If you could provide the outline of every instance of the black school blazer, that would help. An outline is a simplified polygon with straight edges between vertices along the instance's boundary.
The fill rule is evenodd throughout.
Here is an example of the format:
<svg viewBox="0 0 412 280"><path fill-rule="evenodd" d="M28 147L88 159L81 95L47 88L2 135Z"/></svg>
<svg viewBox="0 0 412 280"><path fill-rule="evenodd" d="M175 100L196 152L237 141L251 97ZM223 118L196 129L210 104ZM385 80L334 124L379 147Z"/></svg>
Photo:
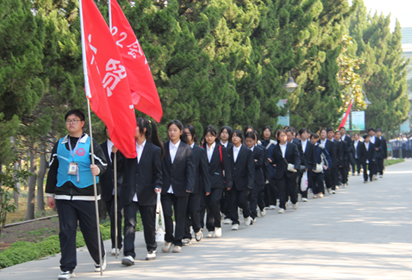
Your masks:
<svg viewBox="0 0 412 280"><path fill-rule="evenodd" d="M216 144L210 162L208 162L208 171L211 189L217 189L232 188L232 174L230 162L230 158L228 154L227 149L222 145ZM222 155L222 160L221 162L219 147L221 147ZM223 169L225 172L225 178L223 175ZM204 148L206 153L207 156L207 148ZM232 143L227 143L230 144Z"/></svg>
<svg viewBox="0 0 412 280"><path fill-rule="evenodd" d="M282 179L285 173L289 179L295 179L297 172L291 172L287 170L287 164L294 164L295 169L299 171L301 162L300 158L300 154L296 145L292 143L287 142L286 150L285 154L285 158L283 158L281 150L279 143L275 145L272 155L272 164L275 164L275 179Z"/></svg>
<svg viewBox="0 0 412 280"><path fill-rule="evenodd" d="M161 149L157 146L147 141L142 153L139 164L137 162L137 158L133 158L131 159L125 158L124 171L124 177L122 186L121 201L125 207L131 203L135 193L137 193L138 201L139 205L146 206L155 206L157 197L155 190L157 188L162 188L162 178L161 155Z"/></svg>
<svg viewBox="0 0 412 280"><path fill-rule="evenodd" d="M251 150L242 145L239 152L236 162L234 162L233 153L234 146L229 148L228 152L231 164L232 181L237 190L242 191L250 189L253 189L254 185L255 175L255 170L253 154Z"/></svg>
<svg viewBox="0 0 412 280"><path fill-rule="evenodd" d="M303 145L302 147L302 151L304 156L305 162L303 163L306 167L308 170L312 170L316 169L316 153L315 148L316 148L314 144L308 140L307 139L306 149L304 153L303 150ZM301 163L302 165L302 162Z"/></svg>
<svg viewBox="0 0 412 280"><path fill-rule="evenodd" d="M332 166L333 168L338 167L337 162L337 154L336 147L335 143L334 143L328 139L326 139L325 146L325 148L328 152L331 158L332 162ZM321 144L321 140L319 140L318 143Z"/></svg>
<svg viewBox="0 0 412 280"><path fill-rule="evenodd" d="M266 149L262 147L258 146L255 146L253 150L253 154L255 169L255 178L254 180L256 185L261 186L265 184L265 179L263 169L266 168L265 163Z"/></svg>
<svg viewBox="0 0 412 280"><path fill-rule="evenodd" d="M178 197L182 197L188 195L188 192L192 193L194 189L195 179L195 166L193 158L193 153L192 148L188 145L181 141L178 148L173 165L171 162L170 151L169 146L170 140L164 144L165 155L162 161L163 181L162 195L166 195L171 185L173 189L174 195Z"/></svg>
<svg viewBox="0 0 412 280"><path fill-rule="evenodd" d="M366 150L366 146L364 142L363 144L363 148L364 150L363 155L361 159L363 164L366 164L367 159L371 165L372 164L375 162L376 156L375 144L374 144L371 142L369 142L369 148L370 149Z"/></svg>
<svg viewBox="0 0 412 280"><path fill-rule="evenodd" d="M107 145L107 140L100 145L106 158L107 164L107 168L105 172L101 174L99 180L101 188L101 196L102 200L106 201L110 201L112 199L114 187L114 166L112 161L114 160L114 153L111 159L112 152L109 156ZM123 175L124 157L119 150L116 154L117 162L117 188L118 186L117 192L119 198L120 196L122 183L123 181Z"/></svg>
<svg viewBox="0 0 412 280"><path fill-rule="evenodd" d="M196 176L195 181L194 189L192 193L195 194L200 194L203 192L211 192L211 188L209 176L207 154L205 150L198 146L199 145L194 144L193 151L193 156Z"/></svg>

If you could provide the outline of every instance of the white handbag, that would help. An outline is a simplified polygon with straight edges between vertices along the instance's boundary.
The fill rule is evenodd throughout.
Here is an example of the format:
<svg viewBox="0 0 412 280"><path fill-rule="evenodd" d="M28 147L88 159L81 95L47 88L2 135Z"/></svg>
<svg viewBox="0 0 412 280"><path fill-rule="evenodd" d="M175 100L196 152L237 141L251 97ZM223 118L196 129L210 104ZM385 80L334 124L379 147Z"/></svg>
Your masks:
<svg viewBox="0 0 412 280"><path fill-rule="evenodd" d="M163 211L161 203L161 194L159 193L157 193L157 203L156 208L155 227L155 234L156 242L164 242L165 234L165 227ZM160 219L161 224L159 224L159 217Z"/></svg>
<svg viewBox="0 0 412 280"><path fill-rule="evenodd" d="M308 172L306 171L302 174L301 185L300 187L302 192L305 192L308 188Z"/></svg>
<svg viewBox="0 0 412 280"><path fill-rule="evenodd" d="M316 173L321 173L323 170L322 164L316 164L316 169L313 171Z"/></svg>
<svg viewBox="0 0 412 280"><path fill-rule="evenodd" d="M289 164L288 162L287 166L287 170L291 172L297 172L297 170L296 170L294 165L293 164Z"/></svg>

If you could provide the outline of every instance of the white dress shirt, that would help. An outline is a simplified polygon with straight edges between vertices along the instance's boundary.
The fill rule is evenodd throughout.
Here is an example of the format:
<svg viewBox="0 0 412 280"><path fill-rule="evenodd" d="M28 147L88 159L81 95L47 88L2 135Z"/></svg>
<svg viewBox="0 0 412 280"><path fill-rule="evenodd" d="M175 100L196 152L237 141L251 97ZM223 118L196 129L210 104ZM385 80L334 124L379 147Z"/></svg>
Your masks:
<svg viewBox="0 0 412 280"><path fill-rule="evenodd" d="M370 142L374 144L375 144L375 140L376 142L375 137L376 136L372 136L371 138L370 136Z"/></svg>
<svg viewBox="0 0 412 280"><path fill-rule="evenodd" d="M230 141L226 141L226 143L224 143L221 141L220 140L221 145L223 145L226 149L227 147L227 146L229 142Z"/></svg>
<svg viewBox="0 0 412 280"><path fill-rule="evenodd" d="M173 144L172 141L169 141L169 147L171 162L173 164L177 151L181 142L181 140L180 140L175 144ZM174 194L173 189L171 184L168 192L169 193Z"/></svg>
<svg viewBox="0 0 412 280"><path fill-rule="evenodd" d="M287 145L287 143L283 145L281 144L279 144L282 154L282 157L285 158L286 149Z"/></svg>
<svg viewBox="0 0 412 280"><path fill-rule="evenodd" d="M305 153L307 145L307 142L308 140L303 141L303 139L301 142L303 153Z"/></svg>
<svg viewBox="0 0 412 280"><path fill-rule="evenodd" d="M364 145L365 144L366 151L370 150L369 149L369 141L367 144L365 141ZM368 159L367 158L366 163L369 163Z"/></svg>
<svg viewBox="0 0 412 280"><path fill-rule="evenodd" d="M210 163L214 150L216 146L216 142L215 142L209 147L208 143L207 145L206 143L206 148L208 160L209 164Z"/></svg>
<svg viewBox="0 0 412 280"><path fill-rule="evenodd" d="M112 147L114 146L113 142L109 139L107 139L107 146L109 158L110 162L112 162L111 154L112 152Z"/></svg>
<svg viewBox="0 0 412 280"><path fill-rule="evenodd" d="M141 156L143 152L146 142L146 140L140 145L136 142L137 161L138 165L140 162ZM136 193L135 192L133 199L134 202L138 202L138 198Z"/></svg>
<svg viewBox="0 0 412 280"><path fill-rule="evenodd" d="M194 142L189 146L193 149L195 143Z"/></svg>
<svg viewBox="0 0 412 280"><path fill-rule="evenodd" d="M254 145L252 148L249 149L253 152L255 147Z"/></svg>
<svg viewBox="0 0 412 280"><path fill-rule="evenodd" d="M238 155L240 150L242 146L241 144L239 147L234 146L233 149L234 162L238 161L237 160Z"/></svg>
<svg viewBox="0 0 412 280"><path fill-rule="evenodd" d="M358 139L358 141L354 141L355 154L355 158L357 158L357 148L359 141Z"/></svg>
<svg viewBox="0 0 412 280"><path fill-rule="evenodd" d="M323 145L325 147L327 139L323 140L320 141L321 145Z"/></svg>

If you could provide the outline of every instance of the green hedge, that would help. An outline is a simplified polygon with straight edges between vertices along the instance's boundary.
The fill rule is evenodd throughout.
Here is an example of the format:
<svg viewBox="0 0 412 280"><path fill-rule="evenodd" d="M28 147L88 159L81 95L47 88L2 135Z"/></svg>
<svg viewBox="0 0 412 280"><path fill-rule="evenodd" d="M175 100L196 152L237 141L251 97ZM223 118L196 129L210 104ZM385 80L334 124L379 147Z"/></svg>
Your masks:
<svg viewBox="0 0 412 280"><path fill-rule="evenodd" d="M20 241L14 243L7 249L0 253L0 269L8 267L14 265L42 258L47 256L56 254L60 252L59 235L53 235L46 238L42 241L37 243L30 242ZM106 222L100 225L102 239L106 240L110 239L110 222ZM85 242L82 233L78 230L76 237L76 244L77 248L85 246ZM142 226L139 213L137 219L137 223L136 230L138 231L142 229Z"/></svg>
<svg viewBox="0 0 412 280"><path fill-rule="evenodd" d="M399 163L406 161L405 160L401 158L399 159L385 159L385 166L388 166Z"/></svg>

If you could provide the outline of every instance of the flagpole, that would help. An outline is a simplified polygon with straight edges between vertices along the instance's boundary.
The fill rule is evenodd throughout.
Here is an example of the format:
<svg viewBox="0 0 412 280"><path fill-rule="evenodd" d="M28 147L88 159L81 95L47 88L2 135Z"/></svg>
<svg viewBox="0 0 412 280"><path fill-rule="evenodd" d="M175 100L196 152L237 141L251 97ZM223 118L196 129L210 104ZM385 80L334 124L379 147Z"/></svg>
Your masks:
<svg viewBox="0 0 412 280"><path fill-rule="evenodd" d="M84 24L83 19L83 15L82 0L79 0L79 5L81 28L82 55L83 67L85 82L86 96L91 97L89 83L87 72L87 64L85 44ZM103 264L102 255L101 236L99 222L99 216L97 195L97 191L96 176L92 176L93 178L94 195L95 201L96 220L97 230L98 249L99 255L100 271L100 275L103 276ZM91 142L91 161L93 166L95 164L94 155L94 150L92 130L91 116L90 107L90 101L87 97L89 127Z"/></svg>
<svg viewBox="0 0 412 280"><path fill-rule="evenodd" d="M119 253L118 250L118 213L117 203L118 205L117 196L117 153L115 153L114 156L114 205L115 225L115 258L117 259ZM112 32L112 21L111 4L111 0L108 0L108 4L109 22L110 32Z"/></svg>

